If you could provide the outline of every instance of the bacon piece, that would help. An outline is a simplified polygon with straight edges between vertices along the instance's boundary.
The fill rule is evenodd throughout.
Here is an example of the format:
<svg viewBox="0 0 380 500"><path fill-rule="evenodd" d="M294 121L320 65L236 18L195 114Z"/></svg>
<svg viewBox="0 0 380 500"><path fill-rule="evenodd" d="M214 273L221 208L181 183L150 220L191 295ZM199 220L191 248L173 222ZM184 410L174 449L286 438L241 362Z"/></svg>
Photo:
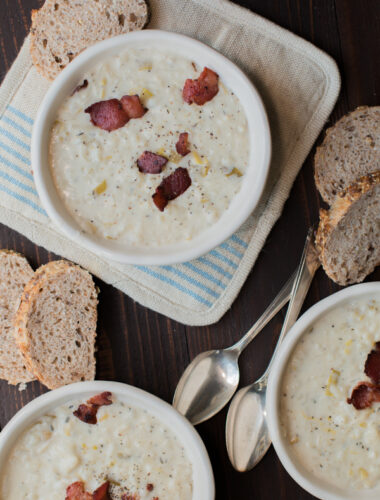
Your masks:
<svg viewBox="0 0 380 500"><path fill-rule="evenodd" d="M129 119L133 119L142 117L147 111L142 104L138 95L124 95L120 101L124 110L128 114Z"/></svg>
<svg viewBox="0 0 380 500"><path fill-rule="evenodd" d="M104 483L99 487L91 494L85 491L84 484L82 481L79 481L74 483L67 487L66 492L66 496L65 500L112 500L108 492L110 484L108 481Z"/></svg>
<svg viewBox="0 0 380 500"><path fill-rule="evenodd" d="M161 183L156 189L156 191L152 197L155 204L160 211L164 211L164 209L170 200L172 200L176 198L185 192L191 184L192 181L186 168L179 167L172 173L167 177L163 179Z"/></svg>
<svg viewBox="0 0 380 500"><path fill-rule="evenodd" d="M109 495L109 488L110 484L109 481L107 481L104 483L93 492L92 496L92 500L111 500L111 498Z"/></svg>
<svg viewBox="0 0 380 500"><path fill-rule="evenodd" d="M373 402L380 402L380 387L373 384L369 382L361 382L353 389L351 397L347 399L347 404L353 404L354 407L359 410L371 407Z"/></svg>
<svg viewBox="0 0 380 500"><path fill-rule="evenodd" d="M85 112L90 114L91 122L96 126L104 130L112 131L122 127L130 120L120 101L116 98L97 102L85 109Z"/></svg>
<svg viewBox="0 0 380 500"><path fill-rule="evenodd" d="M136 494L131 495L129 494L123 494L121 498L121 500L139 500L140 497Z"/></svg>
<svg viewBox="0 0 380 500"><path fill-rule="evenodd" d="M97 412L99 407L104 405L108 405L112 404L111 397L113 393L106 391L94 396L87 401L87 404L83 404L79 405L78 409L73 412L74 415L82 421L88 424L93 424L93 425L97 423Z"/></svg>
<svg viewBox="0 0 380 500"><path fill-rule="evenodd" d="M88 400L87 399L87 404L92 405L98 406L99 407L105 405L111 405L112 403L111 396L112 398L112 393L108 391L104 392L94 396Z"/></svg>
<svg viewBox="0 0 380 500"><path fill-rule="evenodd" d="M202 105L209 101L218 93L219 89L218 83L219 77L217 73L206 67L205 67L198 79L186 79L182 94L185 102L189 104L195 103L199 105Z"/></svg>
<svg viewBox="0 0 380 500"><path fill-rule="evenodd" d="M78 409L73 412L74 416L75 416L85 423L93 425L97 423L97 416L96 418L98 407L94 405L89 406L85 404L80 404L78 408Z"/></svg>
<svg viewBox="0 0 380 500"><path fill-rule="evenodd" d="M163 168L168 161L168 159L160 155L153 153L149 151L144 151L137 161L137 163L140 172L144 173L155 174L161 173Z"/></svg>
<svg viewBox="0 0 380 500"><path fill-rule="evenodd" d="M371 379L374 384L380 384L380 342L376 342L375 347L369 354L366 361L364 370L366 375Z"/></svg>
<svg viewBox="0 0 380 500"><path fill-rule="evenodd" d="M164 210L167 205L169 200L168 200L163 191L160 187L157 187L156 191L152 196L153 201L157 207L160 211L164 211Z"/></svg>
<svg viewBox="0 0 380 500"><path fill-rule="evenodd" d="M185 156L190 153L188 138L189 134L186 132L182 132L184 133L180 133L178 142L176 144L176 149L177 153L183 156Z"/></svg>
<svg viewBox="0 0 380 500"><path fill-rule="evenodd" d="M85 79L82 84L81 84L76 87L75 88L72 93L71 96L75 94L77 92L83 89L88 87L88 81L89 80Z"/></svg>
<svg viewBox="0 0 380 500"><path fill-rule="evenodd" d="M89 493L86 492L84 488L84 483L80 481L73 483L67 487L65 500L93 500L93 496Z"/></svg>
<svg viewBox="0 0 380 500"><path fill-rule="evenodd" d="M146 487L147 489L147 491L153 491L154 487L155 486L151 483L148 483Z"/></svg>

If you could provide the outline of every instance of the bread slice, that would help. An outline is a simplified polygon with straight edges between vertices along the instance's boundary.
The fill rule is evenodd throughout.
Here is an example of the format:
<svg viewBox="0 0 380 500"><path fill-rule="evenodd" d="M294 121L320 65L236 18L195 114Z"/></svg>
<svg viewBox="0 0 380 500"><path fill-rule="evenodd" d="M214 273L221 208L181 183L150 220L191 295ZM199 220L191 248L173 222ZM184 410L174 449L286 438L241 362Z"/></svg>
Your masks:
<svg viewBox="0 0 380 500"><path fill-rule="evenodd" d="M41 9L32 11L32 24L30 38L30 49L33 62L38 71L46 78L53 80L67 64L86 48L99 41L118 35L143 28L148 21L148 9L146 3L142 0L46 0Z"/></svg>
<svg viewBox="0 0 380 500"><path fill-rule="evenodd" d="M364 175L375 172L380 169L380 106L374 107L359 107L354 111L344 116L333 126L327 130L325 138L321 146L317 149L314 161L315 182L323 199L331 205L339 192L355 182Z"/></svg>
<svg viewBox="0 0 380 500"><path fill-rule="evenodd" d="M41 267L36 271L34 276L25 287L15 319L15 330L16 340L24 358L27 368L34 373L38 380L51 389L74 382L85 380L93 380L95 375L95 366L94 347L96 335L97 309L97 293L91 275L80 267L66 261L60 260L51 262Z"/></svg>
<svg viewBox="0 0 380 500"><path fill-rule="evenodd" d="M0 250L0 378L6 380L11 384L15 384L28 382L34 379L33 375L27 371L24 361L20 353L15 340L13 323L15 314L17 310L22 292L25 285L32 277L34 273L25 257L15 252L7 250Z"/></svg>
<svg viewBox="0 0 380 500"><path fill-rule="evenodd" d="M364 176L338 195L329 211L321 209L320 214L320 222L316 237L316 243L324 270L331 279L341 285L346 285L360 282L380 264L380 171Z"/></svg>

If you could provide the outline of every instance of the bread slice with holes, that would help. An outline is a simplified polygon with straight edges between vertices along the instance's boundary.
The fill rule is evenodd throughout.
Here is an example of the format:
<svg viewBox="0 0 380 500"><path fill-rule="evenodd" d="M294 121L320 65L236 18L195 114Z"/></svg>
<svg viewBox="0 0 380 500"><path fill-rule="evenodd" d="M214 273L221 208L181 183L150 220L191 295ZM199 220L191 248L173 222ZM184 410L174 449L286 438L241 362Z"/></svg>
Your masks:
<svg viewBox="0 0 380 500"><path fill-rule="evenodd" d="M25 362L26 367L33 372L38 380L51 389L75 382L95 379L95 347L97 312L97 292L91 276L87 271L69 262L61 260L51 262L39 268L24 289L15 319L15 330L16 340Z"/></svg>
<svg viewBox="0 0 380 500"><path fill-rule="evenodd" d="M338 193L357 181L361 177L380 169L380 106L360 107L354 111L344 116L333 126L326 131L325 139L316 152L314 163L315 182L323 199L331 205Z"/></svg>
<svg viewBox="0 0 380 500"><path fill-rule="evenodd" d="M7 250L0 250L0 378L6 380L11 384L26 383L36 378L27 369L24 362L15 340L13 322L20 300L24 286L27 284L34 274L33 270L24 256L15 252Z"/></svg>
<svg viewBox="0 0 380 500"><path fill-rule="evenodd" d="M320 211L320 222L316 237L316 243L324 270L331 279L341 285L346 285L360 282L380 264L380 171L364 176L338 195L330 209Z"/></svg>
<svg viewBox="0 0 380 500"><path fill-rule="evenodd" d="M38 71L45 77L52 80L83 50L99 41L118 35L142 29L148 21L148 7L144 0L46 0L41 9L32 11L32 25L30 35L30 49L33 62Z"/></svg>

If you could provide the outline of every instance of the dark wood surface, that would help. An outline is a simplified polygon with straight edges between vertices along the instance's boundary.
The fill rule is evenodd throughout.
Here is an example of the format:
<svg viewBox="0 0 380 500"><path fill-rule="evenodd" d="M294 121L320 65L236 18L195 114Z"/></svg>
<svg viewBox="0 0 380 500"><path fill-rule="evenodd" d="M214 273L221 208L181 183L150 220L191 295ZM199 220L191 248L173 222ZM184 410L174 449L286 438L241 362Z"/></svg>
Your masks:
<svg viewBox="0 0 380 500"><path fill-rule="evenodd" d="M191 359L201 351L229 345L238 339L252 324L276 294L295 266L300 254L308 226L317 219L320 201L313 182L312 162L314 147L298 176L280 219L271 233L237 300L221 321L209 327L187 327L141 306L113 287L97 281L101 290L99 309L97 379L124 381L148 391L170 402L179 377ZM358 105L374 105L379 103L379 58L380 0L238 0L240 4L303 37L330 54L338 63L342 78L341 94L329 121L330 124ZM261 463L250 473L238 474L229 463L225 447L224 434L226 409L218 415L198 428L209 452L215 475L217 500L264 499L313 499L286 474L272 447ZM3 78L16 56L30 25L30 11L42 4L42 0L0 0L0 80ZM241 357L241 384L246 385L262 373L271 355L283 318L283 311L251 345ZM23 392L0 381L0 422L1 428L24 405L46 390L39 383L33 383ZM32 243L16 232L0 224L0 248L14 249L25 254L34 268L58 257ZM304 310L339 289L319 270L305 302ZM380 280L379 268L368 280Z"/></svg>

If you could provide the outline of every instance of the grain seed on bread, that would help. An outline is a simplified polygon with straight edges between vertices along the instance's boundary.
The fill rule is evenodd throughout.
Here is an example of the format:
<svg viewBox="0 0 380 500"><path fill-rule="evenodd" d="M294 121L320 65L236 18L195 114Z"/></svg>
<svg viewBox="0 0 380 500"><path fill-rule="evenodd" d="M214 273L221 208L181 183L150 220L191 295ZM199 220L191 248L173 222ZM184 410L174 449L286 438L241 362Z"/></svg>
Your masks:
<svg viewBox="0 0 380 500"><path fill-rule="evenodd" d="M97 292L91 276L88 272L70 262L61 260L50 262L37 270L34 276L25 287L15 319L15 327L16 340L28 369L34 373L38 380L51 389L82 380L93 380L95 375L95 347L97 312Z"/></svg>
<svg viewBox="0 0 380 500"><path fill-rule="evenodd" d="M45 77L52 80L83 50L97 42L114 36L142 29L146 25L148 18L148 7L144 0L46 0L41 9L32 11L32 24L30 38L30 49L33 62L38 71Z"/></svg>
<svg viewBox="0 0 380 500"><path fill-rule="evenodd" d="M35 378L26 368L25 364L15 340L13 321L17 310L22 292L25 285L32 277L34 273L25 257L15 252L7 250L0 250L0 378L6 380L11 384L15 384L29 382Z"/></svg>
<svg viewBox="0 0 380 500"><path fill-rule="evenodd" d="M320 214L320 222L316 238L316 243L324 270L329 277L340 285L346 285L360 282L380 264L380 170L374 173L363 176L360 180L339 193L329 210L321 209Z"/></svg>
<svg viewBox="0 0 380 500"><path fill-rule="evenodd" d="M355 182L364 175L375 172L380 169L380 106L368 107L364 106L357 109L343 117L326 131L326 136L321 146L317 148L314 163L316 185L322 197L327 203L332 204L336 196L339 192Z"/></svg>

